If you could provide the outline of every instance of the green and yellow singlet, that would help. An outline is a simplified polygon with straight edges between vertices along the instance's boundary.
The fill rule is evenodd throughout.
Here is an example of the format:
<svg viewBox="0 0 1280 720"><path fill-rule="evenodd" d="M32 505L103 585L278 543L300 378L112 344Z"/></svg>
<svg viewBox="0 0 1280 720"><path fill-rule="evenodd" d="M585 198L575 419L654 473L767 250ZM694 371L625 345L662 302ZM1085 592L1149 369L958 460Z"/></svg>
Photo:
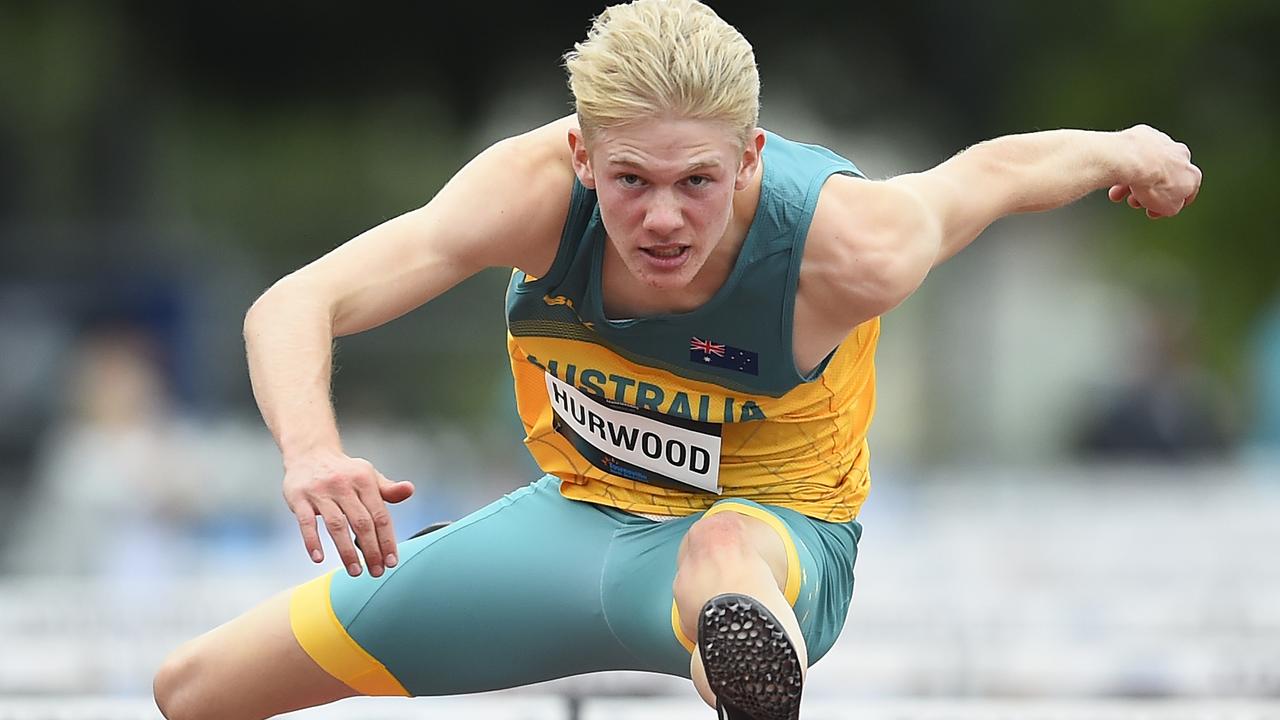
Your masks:
<svg viewBox="0 0 1280 720"><path fill-rule="evenodd" d="M824 148L794 142L769 132L766 142L759 205L730 276L710 301L692 312L616 320L604 316L600 276L605 235L594 193L575 181L569 214L555 260L547 275L533 280L517 269L507 291L508 342L518 407L530 452L543 470L562 479L563 495L636 513L681 516L704 510L723 497L743 497L762 504L783 506L818 519L842 523L854 519L869 490L867 434L875 402L873 357L879 334L878 318L858 326L820 366L805 376L795 368L792 342L794 303L805 240L822 185L834 173L862 175L852 163Z"/></svg>

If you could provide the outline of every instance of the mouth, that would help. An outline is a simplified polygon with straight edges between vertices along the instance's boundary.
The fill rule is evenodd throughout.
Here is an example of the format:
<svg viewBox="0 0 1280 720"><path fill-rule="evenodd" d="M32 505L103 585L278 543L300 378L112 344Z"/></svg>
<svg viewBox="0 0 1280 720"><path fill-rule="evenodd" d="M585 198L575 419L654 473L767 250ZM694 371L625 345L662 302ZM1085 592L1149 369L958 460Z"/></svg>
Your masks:
<svg viewBox="0 0 1280 720"><path fill-rule="evenodd" d="M639 248L650 257L660 260L667 260L681 257L689 250L689 246L685 245L666 245L662 246L654 246L646 248Z"/></svg>
<svg viewBox="0 0 1280 720"><path fill-rule="evenodd" d="M660 271L674 271L683 266L690 255L690 246L686 245L672 244L668 245L661 245L639 248L651 268Z"/></svg>

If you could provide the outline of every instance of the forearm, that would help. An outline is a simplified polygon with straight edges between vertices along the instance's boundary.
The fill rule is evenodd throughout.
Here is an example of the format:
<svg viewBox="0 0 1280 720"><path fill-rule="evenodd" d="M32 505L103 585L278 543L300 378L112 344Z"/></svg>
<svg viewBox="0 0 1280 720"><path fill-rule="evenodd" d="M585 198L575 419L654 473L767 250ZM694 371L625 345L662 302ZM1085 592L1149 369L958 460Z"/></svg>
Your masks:
<svg viewBox="0 0 1280 720"><path fill-rule="evenodd" d="M994 219L1011 214L1051 210L1070 203L1093 191L1133 179L1137 166L1136 159L1123 133L1079 130L1054 130L995 138L973 146L945 163L957 166L957 176L972 180L970 191L984 195Z"/></svg>
<svg viewBox="0 0 1280 720"><path fill-rule="evenodd" d="M927 172L901 176L890 181L912 190L937 229L935 266L959 252L995 220L1013 214L1051 210L1069 204L1091 192L1117 184L1137 181L1141 168L1127 133L1077 130L1054 130L996 138L977 144Z"/></svg>
<svg viewBox="0 0 1280 720"><path fill-rule="evenodd" d="M317 293L309 292L296 280L285 278L261 296L246 315L244 333L252 389L260 411L280 450L287 467L291 459L317 449L342 450L330 395L333 333L331 308Z"/></svg>

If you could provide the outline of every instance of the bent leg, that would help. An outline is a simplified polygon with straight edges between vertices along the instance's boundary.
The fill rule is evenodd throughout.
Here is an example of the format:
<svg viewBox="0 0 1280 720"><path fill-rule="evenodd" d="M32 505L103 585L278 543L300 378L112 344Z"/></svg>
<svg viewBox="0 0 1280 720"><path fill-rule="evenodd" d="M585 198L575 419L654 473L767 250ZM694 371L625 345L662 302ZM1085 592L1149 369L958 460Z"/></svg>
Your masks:
<svg viewBox="0 0 1280 720"><path fill-rule="evenodd" d="M279 594L239 617L181 646L167 658L157 673L154 683L155 699L163 715L170 720L192 720L198 718L216 718L220 720L258 720L293 710L324 704L358 694L354 690L335 679L316 664L299 645L291 628L290 613L291 591Z"/></svg>
<svg viewBox="0 0 1280 720"><path fill-rule="evenodd" d="M807 671L807 653L804 637L792 606L800 590L800 566L793 540L781 521L754 505L728 502L716 505L690 528L680 548L674 592L681 630L686 639L698 637L697 628L703 607L711 598L724 594L746 595L761 603L782 626L794 646L802 674ZM699 694L710 705L715 707L715 695L707 681L700 653L695 651L691 655L690 673Z"/></svg>
<svg viewBox="0 0 1280 720"><path fill-rule="evenodd" d="M700 650L695 643L700 612L708 599L728 592L768 599L763 605L782 628L797 651L796 665L816 662L831 648L844 623L853 587L853 568L861 527L856 523L831 523L810 518L788 509L735 498L721 501L706 512L659 522L603 507L602 512L617 515L624 526L615 536L602 591L610 627L644 664L636 668L685 677L694 676L705 698L707 687L702 671Z"/></svg>

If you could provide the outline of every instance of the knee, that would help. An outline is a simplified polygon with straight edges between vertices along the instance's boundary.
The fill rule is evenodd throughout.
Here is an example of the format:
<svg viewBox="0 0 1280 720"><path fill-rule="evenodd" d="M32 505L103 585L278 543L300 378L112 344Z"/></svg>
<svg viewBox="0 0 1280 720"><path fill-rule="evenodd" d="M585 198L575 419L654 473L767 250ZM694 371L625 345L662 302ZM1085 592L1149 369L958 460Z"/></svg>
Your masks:
<svg viewBox="0 0 1280 720"><path fill-rule="evenodd" d="M161 713L166 720L196 720L207 716L208 704L201 701L199 697L196 682L200 675L198 656L189 643L171 653L156 672L153 682L153 693L156 704Z"/></svg>
<svg viewBox="0 0 1280 720"><path fill-rule="evenodd" d="M738 561L752 549L745 518L735 512L722 512L704 517L693 524L687 532L679 555L678 572L709 564L733 563Z"/></svg>
<svg viewBox="0 0 1280 720"><path fill-rule="evenodd" d="M760 520L730 510L703 517L691 526L678 553L675 589L678 593L701 585L700 580L707 577L718 578L748 576L755 577L763 573L770 573L781 589L787 580L790 561L784 540L775 529Z"/></svg>

